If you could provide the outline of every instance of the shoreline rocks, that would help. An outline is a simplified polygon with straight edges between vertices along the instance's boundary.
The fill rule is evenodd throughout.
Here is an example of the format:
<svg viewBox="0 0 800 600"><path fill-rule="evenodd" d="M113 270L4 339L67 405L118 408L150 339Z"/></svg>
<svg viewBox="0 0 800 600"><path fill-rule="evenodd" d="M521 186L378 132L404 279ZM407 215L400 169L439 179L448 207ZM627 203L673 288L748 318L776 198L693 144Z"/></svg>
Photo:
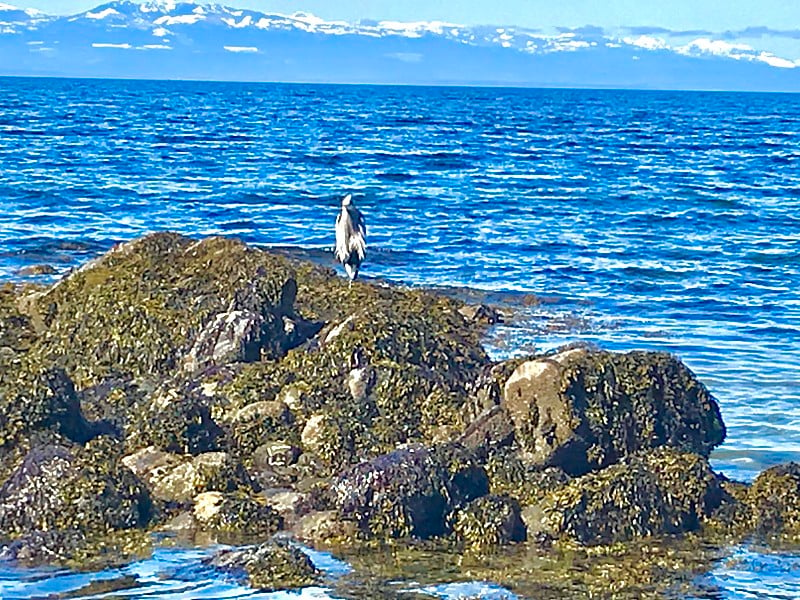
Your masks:
<svg viewBox="0 0 800 600"><path fill-rule="evenodd" d="M713 531L798 534L800 473L796 464L768 470L751 486L729 482L710 469L706 457L724 439L725 429L716 400L687 367L670 354L649 352L614 353L586 347L492 363L479 341L487 323L497 319L486 309L466 311L464 303L436 292L360 282L350 285L329 270L223 238L193 239L162 232L123 244L46 288L0 288L0 544L9 558L41 555L59 541L81 547L83 539L101 532L180 530L268 537L287 526L300 538L349 546L396 539L447 539L458 547L484 550L528 540L591 546L631 542L646 537ZM239 569L278 553L310 581L317 577L283 550L270 547L219 565ZM277 570L274 583L259 579L257 586L284 585ZM60 560L71 553L65 547L54 554Z"/></svg>

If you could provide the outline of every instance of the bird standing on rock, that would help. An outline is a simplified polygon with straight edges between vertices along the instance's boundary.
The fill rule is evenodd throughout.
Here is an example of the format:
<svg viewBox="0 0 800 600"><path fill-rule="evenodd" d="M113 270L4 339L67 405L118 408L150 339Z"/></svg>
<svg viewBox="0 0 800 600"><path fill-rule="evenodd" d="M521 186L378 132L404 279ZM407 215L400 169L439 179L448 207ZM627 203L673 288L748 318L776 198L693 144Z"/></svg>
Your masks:
<svg viewBox="0 0 800 600"><path fill-rule="evenodd" d="M337 217L335 228L336 239L335 254L338 261L342 263L351 282L356 279L361 264L365 258L366 250L366 229L364 217L352 202L352 194L347 194L342 200L341 211Z"/></svg>

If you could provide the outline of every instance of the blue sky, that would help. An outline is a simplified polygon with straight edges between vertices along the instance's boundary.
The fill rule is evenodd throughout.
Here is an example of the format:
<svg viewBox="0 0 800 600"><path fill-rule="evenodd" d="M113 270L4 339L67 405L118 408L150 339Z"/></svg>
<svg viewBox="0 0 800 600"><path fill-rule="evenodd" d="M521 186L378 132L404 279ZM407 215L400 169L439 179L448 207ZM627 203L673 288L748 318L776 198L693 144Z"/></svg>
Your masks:
<svg viewBox="0 0 800 600"><path fill-rule="evenodd" d="M221 4L270 12L292 13L304 10L329 20L357 21L361 19L410 20L443 20L467 25L478 24L515 25L549 30L555 27L576 27L592 25L612 30L628 27L646 28L635 31L642 33L653 27L653 34L665 37L713 37L746 43L756 48L772 51L793 59L800 59L800 0L663 0L659 2L639 0L506 0L491 2L484 0L297 0L212 0ZM14 0L14 4L38 9L51 14L73 14L103 4L105 0Z"/></svg>

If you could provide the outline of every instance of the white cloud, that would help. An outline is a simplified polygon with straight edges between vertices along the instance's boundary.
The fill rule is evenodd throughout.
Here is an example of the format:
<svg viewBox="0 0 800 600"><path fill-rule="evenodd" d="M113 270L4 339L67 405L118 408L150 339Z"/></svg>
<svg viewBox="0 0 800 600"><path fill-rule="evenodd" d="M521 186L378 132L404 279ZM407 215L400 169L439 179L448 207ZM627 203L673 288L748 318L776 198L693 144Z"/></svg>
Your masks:
<svg viewBox="0 0 800 600"><path fill-rule="evenodd" d="M137 49L152 50L172 50L171 46L163 44L147 44L142 46L137 47Z"/></svg>
<svg viewBox="0 0 800 600"><path fill-rule="evenodd" d="M92 43L92 48L103 48L126 49L130 49L132 48L131 44L127 43L118 44L110 43Z"/></svg>
<svg viewBox="0 0 800 600"><path fill-rule="evenodd" d="M156 27L152 32L152 34L156 37L165 37L171 34L171 32L165 28L163 27Z"/></svg>
<svg viewBox="0 0 800 600"><path fill-rule="evenodd" d="M257 47L232 46L231 46L223 46L226 51L237 53L256 53L259 51Z"/></svg>
<svg viewBox="0 0 800 600"><path fill-rule="evenodd" d="M720 56L729 56L735 58L743 58L743 52L748 53L752 52L753 48L747 44L737 43L733 43L722 40L714 40L707 38L698 38L683 46L679 46L674 49L678 52L687 55L698 52Z"/></svg>
<svg viewBox="0 0 800 600"><path fill-rule="evenodd" d="M800 60L796 61L791 61L787 59L781 58L767 52L761 52L755 59L777 68L795 68L800 66Z"/></svg>

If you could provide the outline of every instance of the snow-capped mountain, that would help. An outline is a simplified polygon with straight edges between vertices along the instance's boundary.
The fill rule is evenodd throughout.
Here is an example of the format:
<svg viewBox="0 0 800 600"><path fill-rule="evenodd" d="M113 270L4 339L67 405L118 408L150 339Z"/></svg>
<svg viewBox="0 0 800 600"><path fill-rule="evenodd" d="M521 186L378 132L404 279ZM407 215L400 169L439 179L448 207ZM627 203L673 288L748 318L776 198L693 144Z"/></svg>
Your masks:
<svg viewBox="0 0 800 600"><path fill-rule="evenodd" d="M748 44L706 36L683 40L640 34L609 33L598 28L562 29L551 33L511 26L470 27L448 22L326 21L308 13L270 14L227 6L176 0L131 1L117 0L71 16L53 16L0 3L0 75L32 75L268 81L482 84L712 89L754 89L800 91L800 60L754 48Z"/></svg>

